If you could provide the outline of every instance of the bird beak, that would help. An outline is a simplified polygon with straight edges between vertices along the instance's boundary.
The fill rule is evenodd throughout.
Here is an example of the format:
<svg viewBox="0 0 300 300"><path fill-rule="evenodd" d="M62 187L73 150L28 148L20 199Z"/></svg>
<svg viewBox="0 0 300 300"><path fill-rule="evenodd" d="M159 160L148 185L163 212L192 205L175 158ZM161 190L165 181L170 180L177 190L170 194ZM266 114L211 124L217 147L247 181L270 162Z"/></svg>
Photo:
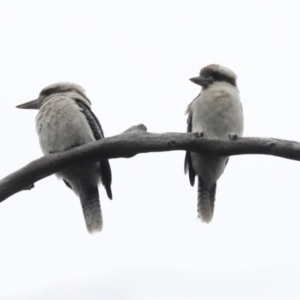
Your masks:
<svg viewBox="0 0 300 300"><path fill-rule="evenodd" d="M190 82L191 81L196 84L199 85L203 86L207 86L209 84L213 83L213 78L211 77L207 77L197 76L199 77L190 78Z"/></svg>
<svg viewBox="0 0 300 300"><path fill-rule="evenodd" d="M35 99L37 100L34 100L21 104L17 106L16 107L16 108L29 109L39 109L40 107L40 99Z"/></svg>

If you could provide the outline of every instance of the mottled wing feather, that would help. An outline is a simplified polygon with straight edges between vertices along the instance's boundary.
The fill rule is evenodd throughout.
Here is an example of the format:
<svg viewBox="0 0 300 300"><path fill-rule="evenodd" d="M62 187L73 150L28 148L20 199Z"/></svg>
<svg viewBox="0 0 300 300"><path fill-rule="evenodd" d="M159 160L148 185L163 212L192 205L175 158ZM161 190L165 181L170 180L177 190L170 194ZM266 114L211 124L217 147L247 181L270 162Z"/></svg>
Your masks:
<svg viewBox="0 0 300 300"><path fill-rule="evenodd" d="M90 108L81 101L77 99L74 99L79 107L80 107L82 112L85 116L92 130L94 136L96 140L99 140L105 137L101 126L99 121ZM103 184L106 190L107 195L111 200L112 198L111 184L112 182L112 175L110 165L108 160L101 160L100 163L100 173L101 181Z"/></svg>
<svg viewBox="0 0 300 300"><path fill-rule="evenodd" d="M64 179L63 180L67 187L70 187L68 188L72 189L72 187L69 183L69 182Z"/></svg>
<svg viewBox="0 0 300 300"><path fill-rule="evenodd" d="M195 178L196 174L192 166L191 155L192 154L188 151L187 150L185 158L184 167L185 173L189 172L189 177L190 183L193 187L194 186ZM187 132L192 132L192 116L191 103L188 107L186 113L188 113L187 126Z"/></svg>
<svg viewBox="0 0 300 300"><path fill-rule="evenodd" d="M190 152L186 152L185 161L185 173L189 172L189 178L191 186L194 186L195 178L196 174L192 166Z"/></svg>
<svg viewBox="0 0 300 300"><path fill-rule="evenodd" d="M75 99L75 100L77 104L81 109L82 112L85 116L88 122L88 123L92 130L95 138L97 140L104 138L104 136L102 128L98 119L97 118L88 106L81 101L77 99Z"/></svg>
<svg viewBox="0 0 300 300"><path fill-rule="evenodd" d="M228 158L225 163L225 166L227 166L229 159L230 158Z"/></svg>
<svg viewBox="0 0 300 300"><path fill-rule="evenodd" d="M112 193L111 189L112 175L110 165L108 160L104 160L100 162L100 173L101 181L105 187L108 198L112 200Z"/></svg>
<svg viewBox="0 0 300 300"><path fill-rule="evenodd" d="M87 108L91 115L91 119L90 117L91 122L89 122L90 126L93 126L92 130L93 130L94 135L97 140L103 138L104 138L104 134L103 130L99 121L95 115L90 109L90 108L87 107ZM97 133L99 134L100 132L100 138L96 138ZM96 121L96 125L95 123Z"/></svg>

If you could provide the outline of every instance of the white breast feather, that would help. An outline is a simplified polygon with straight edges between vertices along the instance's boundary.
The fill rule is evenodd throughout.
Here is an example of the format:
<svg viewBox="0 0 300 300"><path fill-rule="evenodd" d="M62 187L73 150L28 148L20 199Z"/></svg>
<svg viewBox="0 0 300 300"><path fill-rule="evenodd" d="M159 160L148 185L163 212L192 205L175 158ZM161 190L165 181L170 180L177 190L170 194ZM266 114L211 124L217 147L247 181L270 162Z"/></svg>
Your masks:
<svg viewBox="0 0 300 300"><path fill-rule="evenodd" d="M36 119L36 127L39 137L41 147L44 154L48 154L50 152L56 152L63 151L72 147L75 145L79 145L90 142L95 140L93 133L84 115L80 110L79 106L70 98L60 95L53 98L44 105L39 112Z"/></svg>
<svg viewBox="0 0 300 300"><path fill-rule="evenodd" d="M243 114L238 90L234 87L224 82L221 82L212 84L209 88L202 90L200 96L193 101L191 109L193 114L192 121L192 132L204 133L205 138L227 140L229 134L236 134L241 137L243 133Z"/></svg>

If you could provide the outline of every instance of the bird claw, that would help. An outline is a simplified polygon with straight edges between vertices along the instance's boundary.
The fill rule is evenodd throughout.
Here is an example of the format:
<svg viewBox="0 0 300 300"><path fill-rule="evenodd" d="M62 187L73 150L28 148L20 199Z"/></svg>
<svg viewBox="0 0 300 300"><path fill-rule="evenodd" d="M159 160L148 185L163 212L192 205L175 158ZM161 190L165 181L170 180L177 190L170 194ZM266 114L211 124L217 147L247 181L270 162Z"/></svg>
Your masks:
<svg viewBox="0 0 300 300"><path fill-rule="evenodd" d="M234 135L228 135L228 136L231 141L235 141L238 137L235 133Z"/></svg>
<svg viewBox="0 0 300 300"><path fill-rule="evenodd" d="M195 134L194 132L194 136L198 138L203 138L204 136L203 132L199 132L201 133L196 132Z"/></svg>
<svg viewBox="0 0 300 300"><path fill-rule="evenodd" d="M31 183L31 184L25 187L24 190L32 190L30 189L34 188L34 183Z"/></svg>

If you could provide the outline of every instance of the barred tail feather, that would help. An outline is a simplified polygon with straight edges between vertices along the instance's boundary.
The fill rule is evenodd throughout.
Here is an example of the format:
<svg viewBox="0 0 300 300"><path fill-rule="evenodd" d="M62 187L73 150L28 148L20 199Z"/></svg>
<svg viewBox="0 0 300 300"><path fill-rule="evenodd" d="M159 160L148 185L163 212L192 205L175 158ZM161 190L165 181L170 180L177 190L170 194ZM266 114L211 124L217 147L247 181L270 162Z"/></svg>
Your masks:
<svg viewBox="0 0 300 300"><path fill-rule="evenodd" d="M216 188L216 182L211 189L207 188L202 182L200 178L198 180L198 215L200 219L204 222L208 223L212 220L213 216Z"/></svg>
<svg viewBox="0 0 300 300"><path fill-rule="evenodd" d="M213 213L214 211L215 201L215 197L217 184L215 183L211 189L210 190L210 200L212 211Z"/></svg>
<svg viewBox="0 0 300 300"><path fill-rule="evenodd" d="M80 191L79 194L83 212L87 229L89 233L92 233L101 231L103 226L102 214L100 205L98 189L97 187L94 187L90 188L86 188Z"/></svg>

